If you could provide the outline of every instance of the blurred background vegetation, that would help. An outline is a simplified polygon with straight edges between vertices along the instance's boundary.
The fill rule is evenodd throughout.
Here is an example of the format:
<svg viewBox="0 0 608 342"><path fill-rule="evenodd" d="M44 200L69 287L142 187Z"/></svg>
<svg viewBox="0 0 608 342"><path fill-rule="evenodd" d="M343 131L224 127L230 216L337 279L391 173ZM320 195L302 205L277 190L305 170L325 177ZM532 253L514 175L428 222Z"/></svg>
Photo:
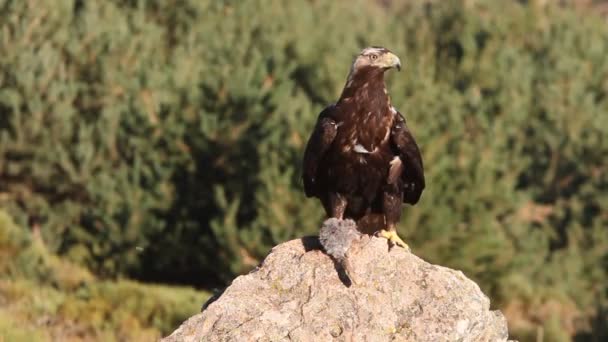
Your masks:
<svg viewBox="0 0 608 342"><path fill-rule="evenodd" d="M174 0L168 1L0 0L0 340L152 340L171 331L185 318L197 312L210 290L253 268L275 244L304 235L316 234L323 216L320 204L303 196L299 166L305 143L320 110L338 97L354 55L365 45L382 45L398 53L406 70L387 76L393 103L407 118L423 152L428 185L418 206L406 208L400 230L417 254L430 261L461 270L480 284L495 306L507 315L512 336L523 341L606 341L608 332L608 22L602 15L607 7L603 1L373 0L332 1L310 0Z"/></svg>

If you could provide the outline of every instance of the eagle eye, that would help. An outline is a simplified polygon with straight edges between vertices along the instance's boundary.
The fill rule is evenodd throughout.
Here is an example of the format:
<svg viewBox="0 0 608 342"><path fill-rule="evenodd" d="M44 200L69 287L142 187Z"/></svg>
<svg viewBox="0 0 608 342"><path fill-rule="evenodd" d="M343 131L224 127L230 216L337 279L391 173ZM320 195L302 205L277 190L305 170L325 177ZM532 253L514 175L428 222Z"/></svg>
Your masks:
<svg viewBox="0 0 608 342"><path fill-rule="evenodd" d="M378 57L379 56L375 54L371 54L370 57L371 60L376 60Z"/></svg>

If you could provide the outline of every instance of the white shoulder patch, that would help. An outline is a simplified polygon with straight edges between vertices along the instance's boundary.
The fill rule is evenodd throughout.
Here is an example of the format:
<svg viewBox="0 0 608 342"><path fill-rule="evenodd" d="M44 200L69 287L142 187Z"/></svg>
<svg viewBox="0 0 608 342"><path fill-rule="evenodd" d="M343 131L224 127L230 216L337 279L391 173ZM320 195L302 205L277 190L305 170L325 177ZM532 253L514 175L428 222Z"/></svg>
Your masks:
<svg viewBox="0 0 608 342"><path fill-rule="evenodd" d="M359 153L368 154L370 153L364 146L360 144L356 144L353 149L355 152Z"/></svg>

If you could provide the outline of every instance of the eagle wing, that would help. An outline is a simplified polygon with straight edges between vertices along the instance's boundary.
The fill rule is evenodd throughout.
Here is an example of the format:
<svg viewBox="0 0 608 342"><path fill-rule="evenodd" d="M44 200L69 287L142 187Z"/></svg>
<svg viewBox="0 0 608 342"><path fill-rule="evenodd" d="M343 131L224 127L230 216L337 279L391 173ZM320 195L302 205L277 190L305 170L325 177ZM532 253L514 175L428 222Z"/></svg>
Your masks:
<svg viewBox="0 0 608 342"><path fill-rule="evenodd" d="M397 168L400 172L401 179L403 183L403 203L416 204L420 197L425 186L425 182L422 158L418 147L413 136L407 127L404 117L398 112L396 112L391 131L391 138L392 146L396 154L400 159L402 166Z"/></svg>
<svg viewBox="0 0 608 342"><path fill-rule="evenodd" d="M308 197L314 196L318 194L317 183L317 173L320 162L326 152L331 145L337 133L337 123L332 119L335 109L335 105L330 105L319 114L315 128L308 141L305 151L303 161L303 180L305 192Z"/></svg>

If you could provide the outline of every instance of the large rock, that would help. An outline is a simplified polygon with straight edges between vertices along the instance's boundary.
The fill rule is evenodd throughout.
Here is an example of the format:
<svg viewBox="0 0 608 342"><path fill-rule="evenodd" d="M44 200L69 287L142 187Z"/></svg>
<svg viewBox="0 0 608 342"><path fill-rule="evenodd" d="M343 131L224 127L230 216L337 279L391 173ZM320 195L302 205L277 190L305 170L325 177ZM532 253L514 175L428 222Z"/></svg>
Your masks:
<svg viewBox="0 0 608 342"><path fill-rule="evenodd" d="M356 244L349 256L353 283L349 284L338 273L334 262L320 250L318 239L312 237L289 241L275 247L260 266L249 274L236 278L220 297L199 314L192 317L163 341L413 341L506 341L508 336L506 321L500 311L489 311L490 301L475 283L464 276L462 272L430 264L399 247L388 251L386 239L364 236Z"/></svg>

